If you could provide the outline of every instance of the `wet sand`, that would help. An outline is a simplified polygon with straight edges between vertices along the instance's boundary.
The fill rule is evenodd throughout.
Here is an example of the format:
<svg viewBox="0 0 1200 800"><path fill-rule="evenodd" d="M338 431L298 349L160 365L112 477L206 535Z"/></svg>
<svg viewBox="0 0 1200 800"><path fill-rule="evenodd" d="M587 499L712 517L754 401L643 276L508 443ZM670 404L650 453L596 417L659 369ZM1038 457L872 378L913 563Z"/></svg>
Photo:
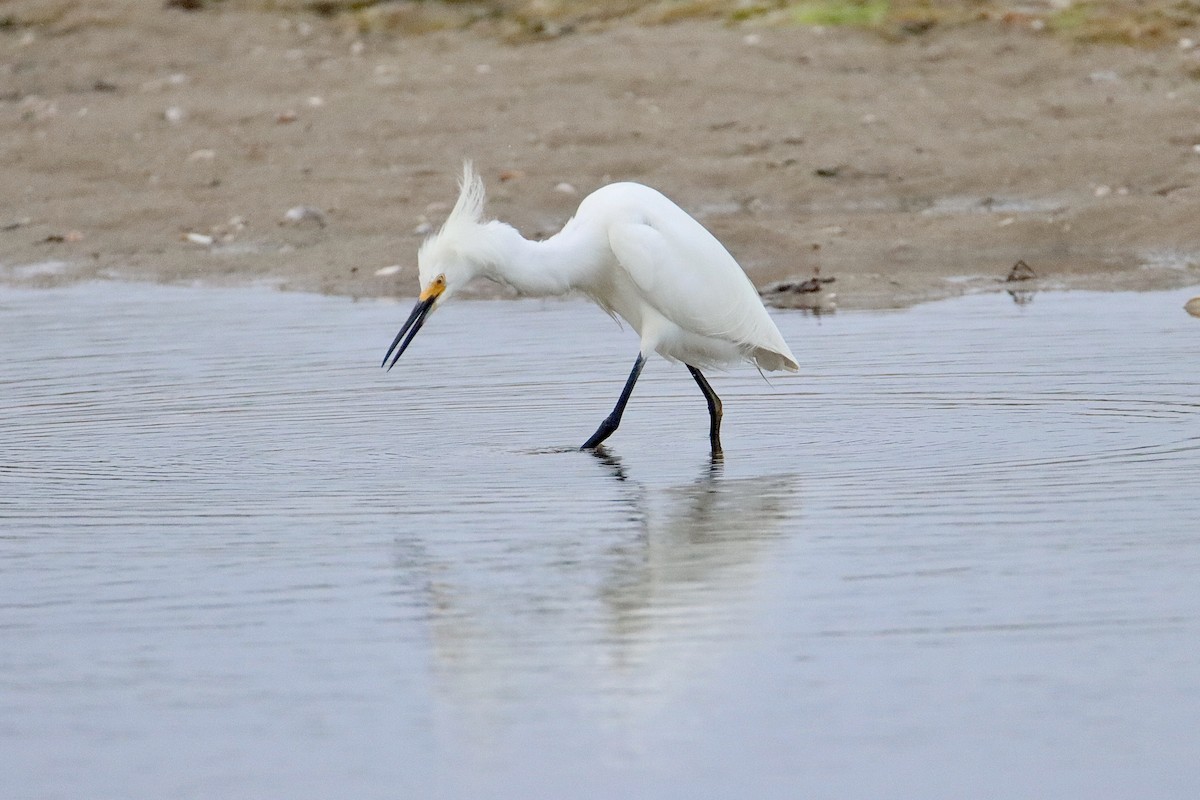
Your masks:
<svg viewBox="0 0 1200 800"><path fill-rule="evenodd" d="M416 247L449 208L462 158L472 158L490 185L490 212L536 238L554 233L587 192L611 180L637 180L661 189L714 230L760 285L822 271L841 307L889 307L997 286L1018 259L1032 266L1042 286L1113 289L1162 288L1200 283L1200 53L1196 48L1083 46L1015 27L981 24L892 40L864 31L739 27L700 21L647 27L624 23L519 45L471 30L404 36L357 32L345 20L216 8L193 14L146 2L111 17L5 27L0 33L0 163L5 199L0 215L0 281L45 285L102 277L223 284L267 283L290 289L368 296L414 293Z"/></svg>

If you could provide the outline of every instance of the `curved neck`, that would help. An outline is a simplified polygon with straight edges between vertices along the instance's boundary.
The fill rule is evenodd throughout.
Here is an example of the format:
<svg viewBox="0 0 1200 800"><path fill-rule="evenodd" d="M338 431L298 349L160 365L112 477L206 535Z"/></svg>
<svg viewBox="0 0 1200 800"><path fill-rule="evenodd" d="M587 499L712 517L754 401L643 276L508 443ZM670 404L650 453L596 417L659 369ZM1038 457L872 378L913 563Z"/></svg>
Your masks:
<svg viewBox="0 0 1200 800"><path fill-rule="evenodd" d="M532 296L548 296L561 295L577 289L585 290L598 264L596 248L589 247L587 241L569 225L557 234L543 241L526 240L514 227L501 223L489 223L480 234L487 254L482 258L484 276L512 287L522 294Z"/></svg>

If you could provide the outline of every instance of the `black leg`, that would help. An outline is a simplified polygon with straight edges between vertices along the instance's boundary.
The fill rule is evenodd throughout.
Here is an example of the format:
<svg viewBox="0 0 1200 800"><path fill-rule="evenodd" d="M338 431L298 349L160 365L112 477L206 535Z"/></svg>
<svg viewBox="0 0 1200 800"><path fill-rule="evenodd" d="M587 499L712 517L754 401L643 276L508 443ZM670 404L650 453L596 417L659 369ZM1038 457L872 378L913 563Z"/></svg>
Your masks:
<svg viewBox="0 0 1200 800"><path fill-rule="evenodd" d="M706 399L710 416L710 441L713 455L717 455L722 452L719 434L720 425L722 417L722 402L700 371L691 365L687 365L688 369L703 393Z"/></svg>
<svg viewBox="0 0 1200 800"><path fill-rule="evenodd" d="M596 431L581 448L581 450L589 450L595 448L612 434L618 427L634 386L645 363L644 355L639 354L616 405L611 413L605 419Z"/></svg>

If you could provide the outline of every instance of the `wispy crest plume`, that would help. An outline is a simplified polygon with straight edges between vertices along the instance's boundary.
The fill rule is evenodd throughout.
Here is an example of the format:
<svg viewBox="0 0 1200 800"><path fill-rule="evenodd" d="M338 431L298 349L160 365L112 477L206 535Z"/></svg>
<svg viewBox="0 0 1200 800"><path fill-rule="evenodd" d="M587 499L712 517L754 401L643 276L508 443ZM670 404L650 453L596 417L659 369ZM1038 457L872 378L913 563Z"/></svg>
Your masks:
<svg viewBox="0 0 1200 800"><path fill-rule="evenodd" d="M486 197L484 184L480 176L476 173L470 160L465 160L463 166L463 172L459 182L460 194L443 227L443 231L462 225L472 225L481 224Z"/></svg>

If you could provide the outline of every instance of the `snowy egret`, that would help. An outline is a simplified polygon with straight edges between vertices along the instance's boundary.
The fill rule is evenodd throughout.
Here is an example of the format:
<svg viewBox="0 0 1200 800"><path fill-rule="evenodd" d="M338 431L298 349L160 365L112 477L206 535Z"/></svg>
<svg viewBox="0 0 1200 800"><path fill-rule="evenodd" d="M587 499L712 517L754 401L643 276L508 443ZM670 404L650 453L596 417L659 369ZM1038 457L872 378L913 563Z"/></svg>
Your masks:
<svg viewBox="0 0 1200 800"><path fill-rule="evenodd" d="M590 298L613 317L624 319L640 336L640 350L615 407L581 449L594 449L616 430L648 355L653 352L686 366L706 399L710 418L710 441L713 454L720 453L721 401L699 369L748 361L762 370L798 370L797 362L742 268L713 235L686 212L653 188L630 182L609 184L587 196L560 232L542 241L525 240L516 229L500 221L483 221L485 189L469 162L465 163L458 199L442 228L423 243L418 252L419 299L385 355L382 366L393 367L433 311L471 280L479 276L509 286L526 296L553 296L577 292Z"/></svg>

